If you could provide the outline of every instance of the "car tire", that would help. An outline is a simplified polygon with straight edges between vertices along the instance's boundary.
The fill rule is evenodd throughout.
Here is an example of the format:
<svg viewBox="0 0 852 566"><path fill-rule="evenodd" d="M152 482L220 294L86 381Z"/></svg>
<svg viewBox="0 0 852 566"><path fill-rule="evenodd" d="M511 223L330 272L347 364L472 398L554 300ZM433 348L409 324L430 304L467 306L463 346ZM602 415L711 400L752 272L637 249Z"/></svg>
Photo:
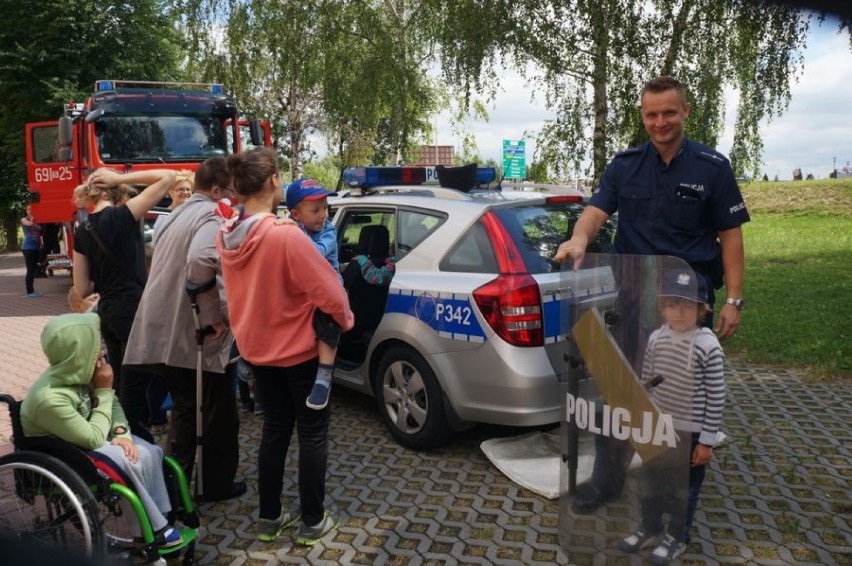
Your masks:
<svg viewBox="0 0 852 566"><path fill-rule="evenodd" d="M418 353L407 347L395 346L387 351L382 357L375 377L374 388L377 407L386 426L397 441L403 446L417 450L427 450L443 445L452 436L452 430L447 421L444 410L442 390L430 366Z"/></svg>

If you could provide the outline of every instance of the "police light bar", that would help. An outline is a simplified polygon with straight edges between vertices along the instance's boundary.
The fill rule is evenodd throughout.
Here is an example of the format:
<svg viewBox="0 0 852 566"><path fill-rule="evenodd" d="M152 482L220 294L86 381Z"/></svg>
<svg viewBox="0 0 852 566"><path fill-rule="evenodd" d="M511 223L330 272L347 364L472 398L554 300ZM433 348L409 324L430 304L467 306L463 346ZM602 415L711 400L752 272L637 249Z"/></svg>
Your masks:
<svg viewBox="0 0 852 566"><path fill-rule="evenodd" d="M355 188L365 188L394 185L422 185L426 180L426 167L405 167L381 166L379 167L355 167L344 170L343 176L344 182L347 186Z"/></svg>
<svg viewBox="0 0 852 566"><path fill-rule="evenodd" d="M343 171L343 180L346 185L353 188L367 188L396 185L419 185L437 182L437 176L433 167L411 166L368 166L366 167L353 167ZM477 184L482 185L487 185L495 180L497 176L496 167L479 167L477 171Z"/></svg>
<svg viewBox="0 0 852 566"><path fill-rule="evenodd" d="M198 90L205 89L215 95L221 95L225 94L224 86L220 83L192 83L170 82L148 81L102 80L95 80L95 91L107 91L117 89L121 87L170 89L192 88Z"/></svg>

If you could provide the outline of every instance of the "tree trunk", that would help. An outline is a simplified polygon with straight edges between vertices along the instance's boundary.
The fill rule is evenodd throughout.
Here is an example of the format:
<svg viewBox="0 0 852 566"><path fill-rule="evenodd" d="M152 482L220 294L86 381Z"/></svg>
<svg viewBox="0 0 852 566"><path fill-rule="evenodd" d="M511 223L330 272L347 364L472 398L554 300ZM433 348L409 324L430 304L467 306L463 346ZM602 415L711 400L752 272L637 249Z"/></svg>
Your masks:
<svg viewBox="0 0 852 566"><path fill-rule="evenodd" d="M17 238L17 232L19 224L19 220L15 212L8 210L2 211L2 231L0 231L0 245L6 251L17 251L20 249Z"/></svg>
<svg viewBox="0 0 852 566"><path fill-rule="evenodd" d="M606 10L604 9L595 14L592 24L596 31L594 48L592 81L594 112L593 147L592 157L594 178L598 179L605 169L607 160L607 135L606 126L608 111L607 89L608 81L608 65L609 31L606 24Z"/></svg>
<svg viewBox="0 0 852 566"><path fill-rule="evenodd" d="M671 75L676 61L680 52L684 34L686 30L690 11L692 7L692 0L685 0L682 5L672 25L672 35L663 61L658 74L660 76L664 76ZM630 138L629 147L635 147L644 142L648 137L641 122L637 129Z"/></svg>
<svg viewBox="0 0 852 566"><path fill-rule="evenodd" d="M288 99L288 110L287 108L290 136L290 152L292 180L300 179L302 175L302 166L301 155L303 142L304 128L304 124L302 119L303 113L303 101L300 95L298 86L294 82L290 88Z"/></svg>

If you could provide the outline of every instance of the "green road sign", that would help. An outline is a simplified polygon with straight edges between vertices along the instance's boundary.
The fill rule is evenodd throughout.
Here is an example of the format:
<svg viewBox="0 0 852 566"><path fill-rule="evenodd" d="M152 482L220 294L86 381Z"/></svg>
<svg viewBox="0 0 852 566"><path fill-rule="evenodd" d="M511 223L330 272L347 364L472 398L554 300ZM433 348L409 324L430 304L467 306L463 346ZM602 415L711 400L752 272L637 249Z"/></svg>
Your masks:
<svg viewBox="0 0 852 566"><path fill-rule="evenodd" d="M503 174L504 178L519 179L524 179L526 174L525 157L525 140L503 140L502 152L503 158Z"/></svg>

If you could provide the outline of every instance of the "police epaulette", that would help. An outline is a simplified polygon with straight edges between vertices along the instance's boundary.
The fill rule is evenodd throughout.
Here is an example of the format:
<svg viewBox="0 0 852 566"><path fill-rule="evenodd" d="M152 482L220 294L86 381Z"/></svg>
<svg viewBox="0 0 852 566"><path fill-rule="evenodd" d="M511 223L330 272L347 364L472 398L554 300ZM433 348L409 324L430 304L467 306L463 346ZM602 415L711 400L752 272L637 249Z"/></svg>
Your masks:
<svg viewBox="0 0 852 566"><path fill-rule="evenodd" d="M727 163L727 159L723 155L719 153L703 151L700 151L696 153L698 157L704 159L713 163L717 165L721 165Z"/></svg>
<svg viewBox="0 0 852 566"><path fill-rule="evenodd" d="M617 152L616 151L615 158L642 152L640 147L630 147Z"/></svg>

